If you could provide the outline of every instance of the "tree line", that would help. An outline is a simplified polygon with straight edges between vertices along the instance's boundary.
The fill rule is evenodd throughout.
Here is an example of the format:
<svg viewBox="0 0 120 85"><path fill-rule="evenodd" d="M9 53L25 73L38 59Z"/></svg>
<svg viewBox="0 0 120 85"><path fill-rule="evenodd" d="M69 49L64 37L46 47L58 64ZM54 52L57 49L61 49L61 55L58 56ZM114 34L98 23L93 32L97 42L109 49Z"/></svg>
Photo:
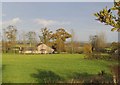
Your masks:
<svg viewBox="0 0 120 85"><path fill-rule="evenodd" d="M22 39L18 39L17 35L18 33L17 27L12 25L10 25L4 29L3 32L3 36L2 40L3 44L2 47L3 45L3 51L8 51L12 48L21 46L25 48L26 47L34 47L34 49L36 45L42 42L43 43L49 46L55 50L55 51L59 53L63 52L72 53L87 53L95 51L99 51L105 47L106 45L106 41L105 34L102 32L96 35L90 35L89 37L89 41L86 45L84 42L84 45L77 41L75 41L75 35L74 30L71 30L71 33L67 32L64 28L60 28L58 29L54 32L47 28L47 27L39 29L41 34L37 36L37 34L35 34L37 33L33 31L29 31L26 33L24 32L20 34L21 38ZM39 38L39 42L37 38L37 37ZM69 39L69 40L67 43L66 41ZM87 45L88 44L90 45ZM85 48L82 48L83 47Z"/></svg>
<svg viewBox="0 0 120 85"><path fill-rule="evenodd" d="M58 29L54 32L45 27L46 28L41 28L40 33L41 31L41 35L39 35L39 41L38 43L37 37L37 36L36 32L32 31L30 31L26 33L22 33L21 36L23 36L21 40L17 40L17 35L18 31L16 27L12 25L9 25L8 27L3 30L3 36L2 40L3 44L3 48L6 50L8 50L13 47L16 47L17 44L29 45L27 46L32 47L38 44L39 43L41 43L41 42L53 48L55 51L60 52L64 52L65 50L65 44L66 40L72 37L73 36L64 29L65 28L60 28Z"/></svg>

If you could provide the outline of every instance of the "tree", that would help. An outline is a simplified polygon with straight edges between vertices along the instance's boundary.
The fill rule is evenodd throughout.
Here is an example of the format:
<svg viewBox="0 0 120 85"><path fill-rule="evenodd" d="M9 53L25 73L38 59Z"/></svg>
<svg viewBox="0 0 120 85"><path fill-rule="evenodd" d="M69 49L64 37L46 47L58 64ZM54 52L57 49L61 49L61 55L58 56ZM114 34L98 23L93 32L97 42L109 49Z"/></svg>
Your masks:
<svg viewBox="0 0 120 85"><path fill-rule="evenodd" d="M28 41L30 45L30 47L34 44L35 46L36 40L36 33L32 31L31 31L27 33L26 36Z"/></svg>
<svg viewBox="0 0 120 85"><path fill-rule="evenodd" d="M15 45L16 43L17 30L15 26L9 25L5 30L4 28L4 33L9 45L10 45L10 47Z"/></svg>
<svg viewBox="0 0 120 85"><path fill-rule="evenodd" d="M90 37L90 42L92 46L92 51L97 51L97 52L102 50L106 45L106 41L105 34L102 32L97 35L91 36Z"/></svg>
<svg viewBox="0 0 120 85"><path fill-rule="evenodd" d="M104 49L102 48L106 47L106 37L104 32L100 32L99 34L98 32L98 48L100 49Z"/></svg>
<svg viewBox="0 0 120 85"><path fill-rule="evenodd" d="M97 50L97 44L98 36L96 35L88 37L90 38L90 42L92 47L92 52L95 50Z"/></svg>
<svg viewBox="0 0 120 85"><path fill-rule="evenodd" d="M91 44L85 44L84 47L84 53L92 53L92 48Z"/></svg>
<svg viewBox="0 0 120 85"><path fill-rule="evenodd" d="M115 51L119 50L118 51L118 56L120 56L120 42L112 42L111 47L111 53L113 53L114 55Z"/></svg>
<svg viewBox="0 0 120 85"><path fill-rule="evenodd" d="M26 34L23 30L22 35L22 42L25 47L26 44Z"/></svg>
<svg viewBox="0 0 120 85"><path fill-rule="evenodd" d="M59 28L61 29L57 29L55 33L52 34L52 38L54 45L54 46L57 50L59 52L65 51L65 41L69 38L71 38L71 34L70 34L67 32L66 32L64 28Z"/></svg>
<svg viewBox="0 0 120 85"><path fill-rule="evenodd" d="M45 27L46 28L42 28L41 30L42 36L39 36L41 42L45 44L49 44L51 39L52 33L52 31L51 31Z"/></svg>
<svg viewBox="0 0 120 85"><path fill-rule="evenodd" d="M115 30L119 32L120 32L120 0L118 2L114 2L114 6L112 8L108 9L107 8L107 7L102 10L101 11L94 14L97 18L96 20L100 21L101 22L107 24L105 25L109 25L113 27L111 30L111 31L115 31ZM112 12L112 11L117 11L117 14L115 16ZM115 12L115 13L116 13L116 12Z"/></svg>
<svg viewBox="0 0 120 85"><path fill-rule="evenodd" d="M71 53L74 53L74 42L75 44L74 40L75 34L73 29L71 29Z"/></svg>
<svg viewBox="0 0 120 85"><path fill-rule="evenodd" d="M119 32L120 32L120 0L115 1L117 0L115 0L114 5L112 8L108 9L107 8L107 7L99 12L94 14L97 18L97 20L101 22L107 24L105 25L109 25L113 27L111 30L111 31L115 31L115 30ZM120 84L120 75L118 75L119 70L120 68L120 64L116 65L118 66L111 67L114 69L113 74L113 80L115 84L116 85L118 84L116 83ZM117 14L115 15L113 15L111 11L117 11ZM118 53L120 50L120 48L118 48ZM120 59L118 56L118 61ZM116 67L118 68L115 68ZM118 71L115 71L116 70Z"/></svg>
<svg viewBox="0 0 120 85"><path fill-rule="evenodd" d="M92 48L91 44L85 44L83 48L84 52L85 53L87 58L91 58L92 56Z"/></svg>

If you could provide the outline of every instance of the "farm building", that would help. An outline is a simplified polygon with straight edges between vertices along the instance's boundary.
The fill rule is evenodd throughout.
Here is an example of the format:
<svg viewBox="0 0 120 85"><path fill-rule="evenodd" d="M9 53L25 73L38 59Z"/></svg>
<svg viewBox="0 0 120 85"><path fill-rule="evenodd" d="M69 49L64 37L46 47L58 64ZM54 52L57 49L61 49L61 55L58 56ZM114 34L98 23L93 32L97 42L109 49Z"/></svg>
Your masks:
<svg viewBox="0 0 120 85"><path fill-rule="evenodd" d="M28 49L26 48L23 52L21 51L18 53L32 54L30 53L37 54L50 54L54 52L54 51L55 50L50 47L42 43L41 43L37 45L37 47L32 48L34 47Z"/></svg>
<svg viewBox="0 0 120 85"><path fill-rule="evenodd" d="M55 52L53 51L55 50L50 47L44 44L38 44L37 47L37 52L43 54L47 54Z"/></svg>

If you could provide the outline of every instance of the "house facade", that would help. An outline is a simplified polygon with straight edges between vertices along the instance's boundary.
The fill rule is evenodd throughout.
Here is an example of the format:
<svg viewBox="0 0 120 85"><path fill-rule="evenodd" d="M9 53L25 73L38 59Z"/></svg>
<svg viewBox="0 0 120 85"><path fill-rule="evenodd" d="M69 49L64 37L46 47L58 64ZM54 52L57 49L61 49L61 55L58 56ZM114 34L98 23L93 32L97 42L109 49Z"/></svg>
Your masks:
<svg viewBox="0 0 120 85"><path fill-rule="evenodd" d="M45 44L40 44L38 45L37 46L37 52L41 54L50 54L54 52L54 49L53 49Z"/></svg>

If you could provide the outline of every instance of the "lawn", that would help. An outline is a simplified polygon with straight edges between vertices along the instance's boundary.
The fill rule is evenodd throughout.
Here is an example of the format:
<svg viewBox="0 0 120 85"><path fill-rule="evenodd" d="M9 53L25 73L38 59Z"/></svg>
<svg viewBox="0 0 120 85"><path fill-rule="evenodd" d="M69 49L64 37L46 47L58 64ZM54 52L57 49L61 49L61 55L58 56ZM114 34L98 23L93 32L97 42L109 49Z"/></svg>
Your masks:
<svg viewBox="0 0 120 85"><path fill-rule="evenodd" d="M69 80L70 79L77 74L77 75L81 74L88 75L92 75L97 74L102 70L109 74L111 73L109 67L109 66L118 63L114 61L96 60L92 60L84 59L84 55L82 54L49 54L33 55L15 54L3 54L2 61L3 70L2 68L3 74L3 79L2 79L4 83L38 83L42 82L46 80L53 79Z"/></svg>

